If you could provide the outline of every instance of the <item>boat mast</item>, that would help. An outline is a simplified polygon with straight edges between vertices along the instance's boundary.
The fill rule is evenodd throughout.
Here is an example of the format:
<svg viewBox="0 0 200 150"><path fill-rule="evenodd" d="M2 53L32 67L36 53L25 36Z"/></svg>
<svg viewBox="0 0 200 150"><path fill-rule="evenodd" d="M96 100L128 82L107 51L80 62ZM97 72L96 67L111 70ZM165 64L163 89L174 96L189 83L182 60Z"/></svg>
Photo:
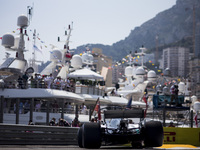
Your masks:
<svg viewBox="0 0 200 150"><path fill-rule="evenodd" d="M65 31L65 36L67 36L67 38L64 45L63 56L62 60L62 64L66 64L66 62L68 58L66 57L66 53L69 53L69 41L71 34L71 32L73 28L73 21L72 24L68 26L69 33L67 35L67 31ZM60 39L58 36L58 41L59 43Z"/></svg>
<svg viewBox="0 0 200 150"><path fill-rule="evenodd" d="M36 54L35 56L36 51L34 47L33 49L33 53L31 54L33 54L32 63L32 67L34 68L35 72L37 72L36 65ZM36 44L36 29L34 29L33 38L33 46L37 45Z"/></svg>

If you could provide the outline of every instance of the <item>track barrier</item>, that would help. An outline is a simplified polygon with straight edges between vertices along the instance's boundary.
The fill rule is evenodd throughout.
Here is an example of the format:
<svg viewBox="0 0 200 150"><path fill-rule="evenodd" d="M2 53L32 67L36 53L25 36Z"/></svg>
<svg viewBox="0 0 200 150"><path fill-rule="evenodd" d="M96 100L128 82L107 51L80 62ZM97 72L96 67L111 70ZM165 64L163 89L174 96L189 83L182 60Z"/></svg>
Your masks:
<svg viewBox="0 0 200 150"><path fill-rule="evenodd" d="M168 127L164 127L164 144L188 144L196 146L200 146L200 128L182 128Z"/></svg>

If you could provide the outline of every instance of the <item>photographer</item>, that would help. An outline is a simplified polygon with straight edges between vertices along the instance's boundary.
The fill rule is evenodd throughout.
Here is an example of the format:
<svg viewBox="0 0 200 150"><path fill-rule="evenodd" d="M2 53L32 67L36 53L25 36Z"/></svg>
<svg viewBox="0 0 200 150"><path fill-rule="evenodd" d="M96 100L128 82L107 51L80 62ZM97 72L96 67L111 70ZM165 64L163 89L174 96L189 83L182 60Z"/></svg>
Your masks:
<svg viewBox="0 0 200 150"><path fill-rule="evenodd" d="M174 85L174 89L175 99L176 106L179 106L178 98L178 94L179 90L178 89L178 85Z"/></svg>

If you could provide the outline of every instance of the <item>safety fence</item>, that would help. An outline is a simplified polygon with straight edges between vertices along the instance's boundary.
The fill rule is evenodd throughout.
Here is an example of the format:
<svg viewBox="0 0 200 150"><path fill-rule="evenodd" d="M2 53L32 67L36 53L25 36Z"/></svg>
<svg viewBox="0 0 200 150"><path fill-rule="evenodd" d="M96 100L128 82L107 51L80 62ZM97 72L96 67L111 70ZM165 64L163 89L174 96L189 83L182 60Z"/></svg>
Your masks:
<svg viewBox="0 0 200 150"><path fill-rule="evenodd" d="M4 124L0 124L0 144L3 145L77 145L77 136L78 128L66 127L49 126L33 125L18 125Z"/></svg>

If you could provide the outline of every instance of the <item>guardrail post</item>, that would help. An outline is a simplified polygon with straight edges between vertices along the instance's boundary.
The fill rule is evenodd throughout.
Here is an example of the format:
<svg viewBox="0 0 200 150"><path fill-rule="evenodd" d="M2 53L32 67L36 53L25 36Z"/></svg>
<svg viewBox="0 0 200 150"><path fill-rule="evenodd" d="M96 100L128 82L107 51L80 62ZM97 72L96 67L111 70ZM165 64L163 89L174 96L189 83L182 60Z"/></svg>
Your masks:
<svg viewBox="0 0 200 150"><path fill-rule="evenodd" d="M4 97L2 95L1 97L0 110L0 123L3 123L3 119L4 107Z"/></svg>

